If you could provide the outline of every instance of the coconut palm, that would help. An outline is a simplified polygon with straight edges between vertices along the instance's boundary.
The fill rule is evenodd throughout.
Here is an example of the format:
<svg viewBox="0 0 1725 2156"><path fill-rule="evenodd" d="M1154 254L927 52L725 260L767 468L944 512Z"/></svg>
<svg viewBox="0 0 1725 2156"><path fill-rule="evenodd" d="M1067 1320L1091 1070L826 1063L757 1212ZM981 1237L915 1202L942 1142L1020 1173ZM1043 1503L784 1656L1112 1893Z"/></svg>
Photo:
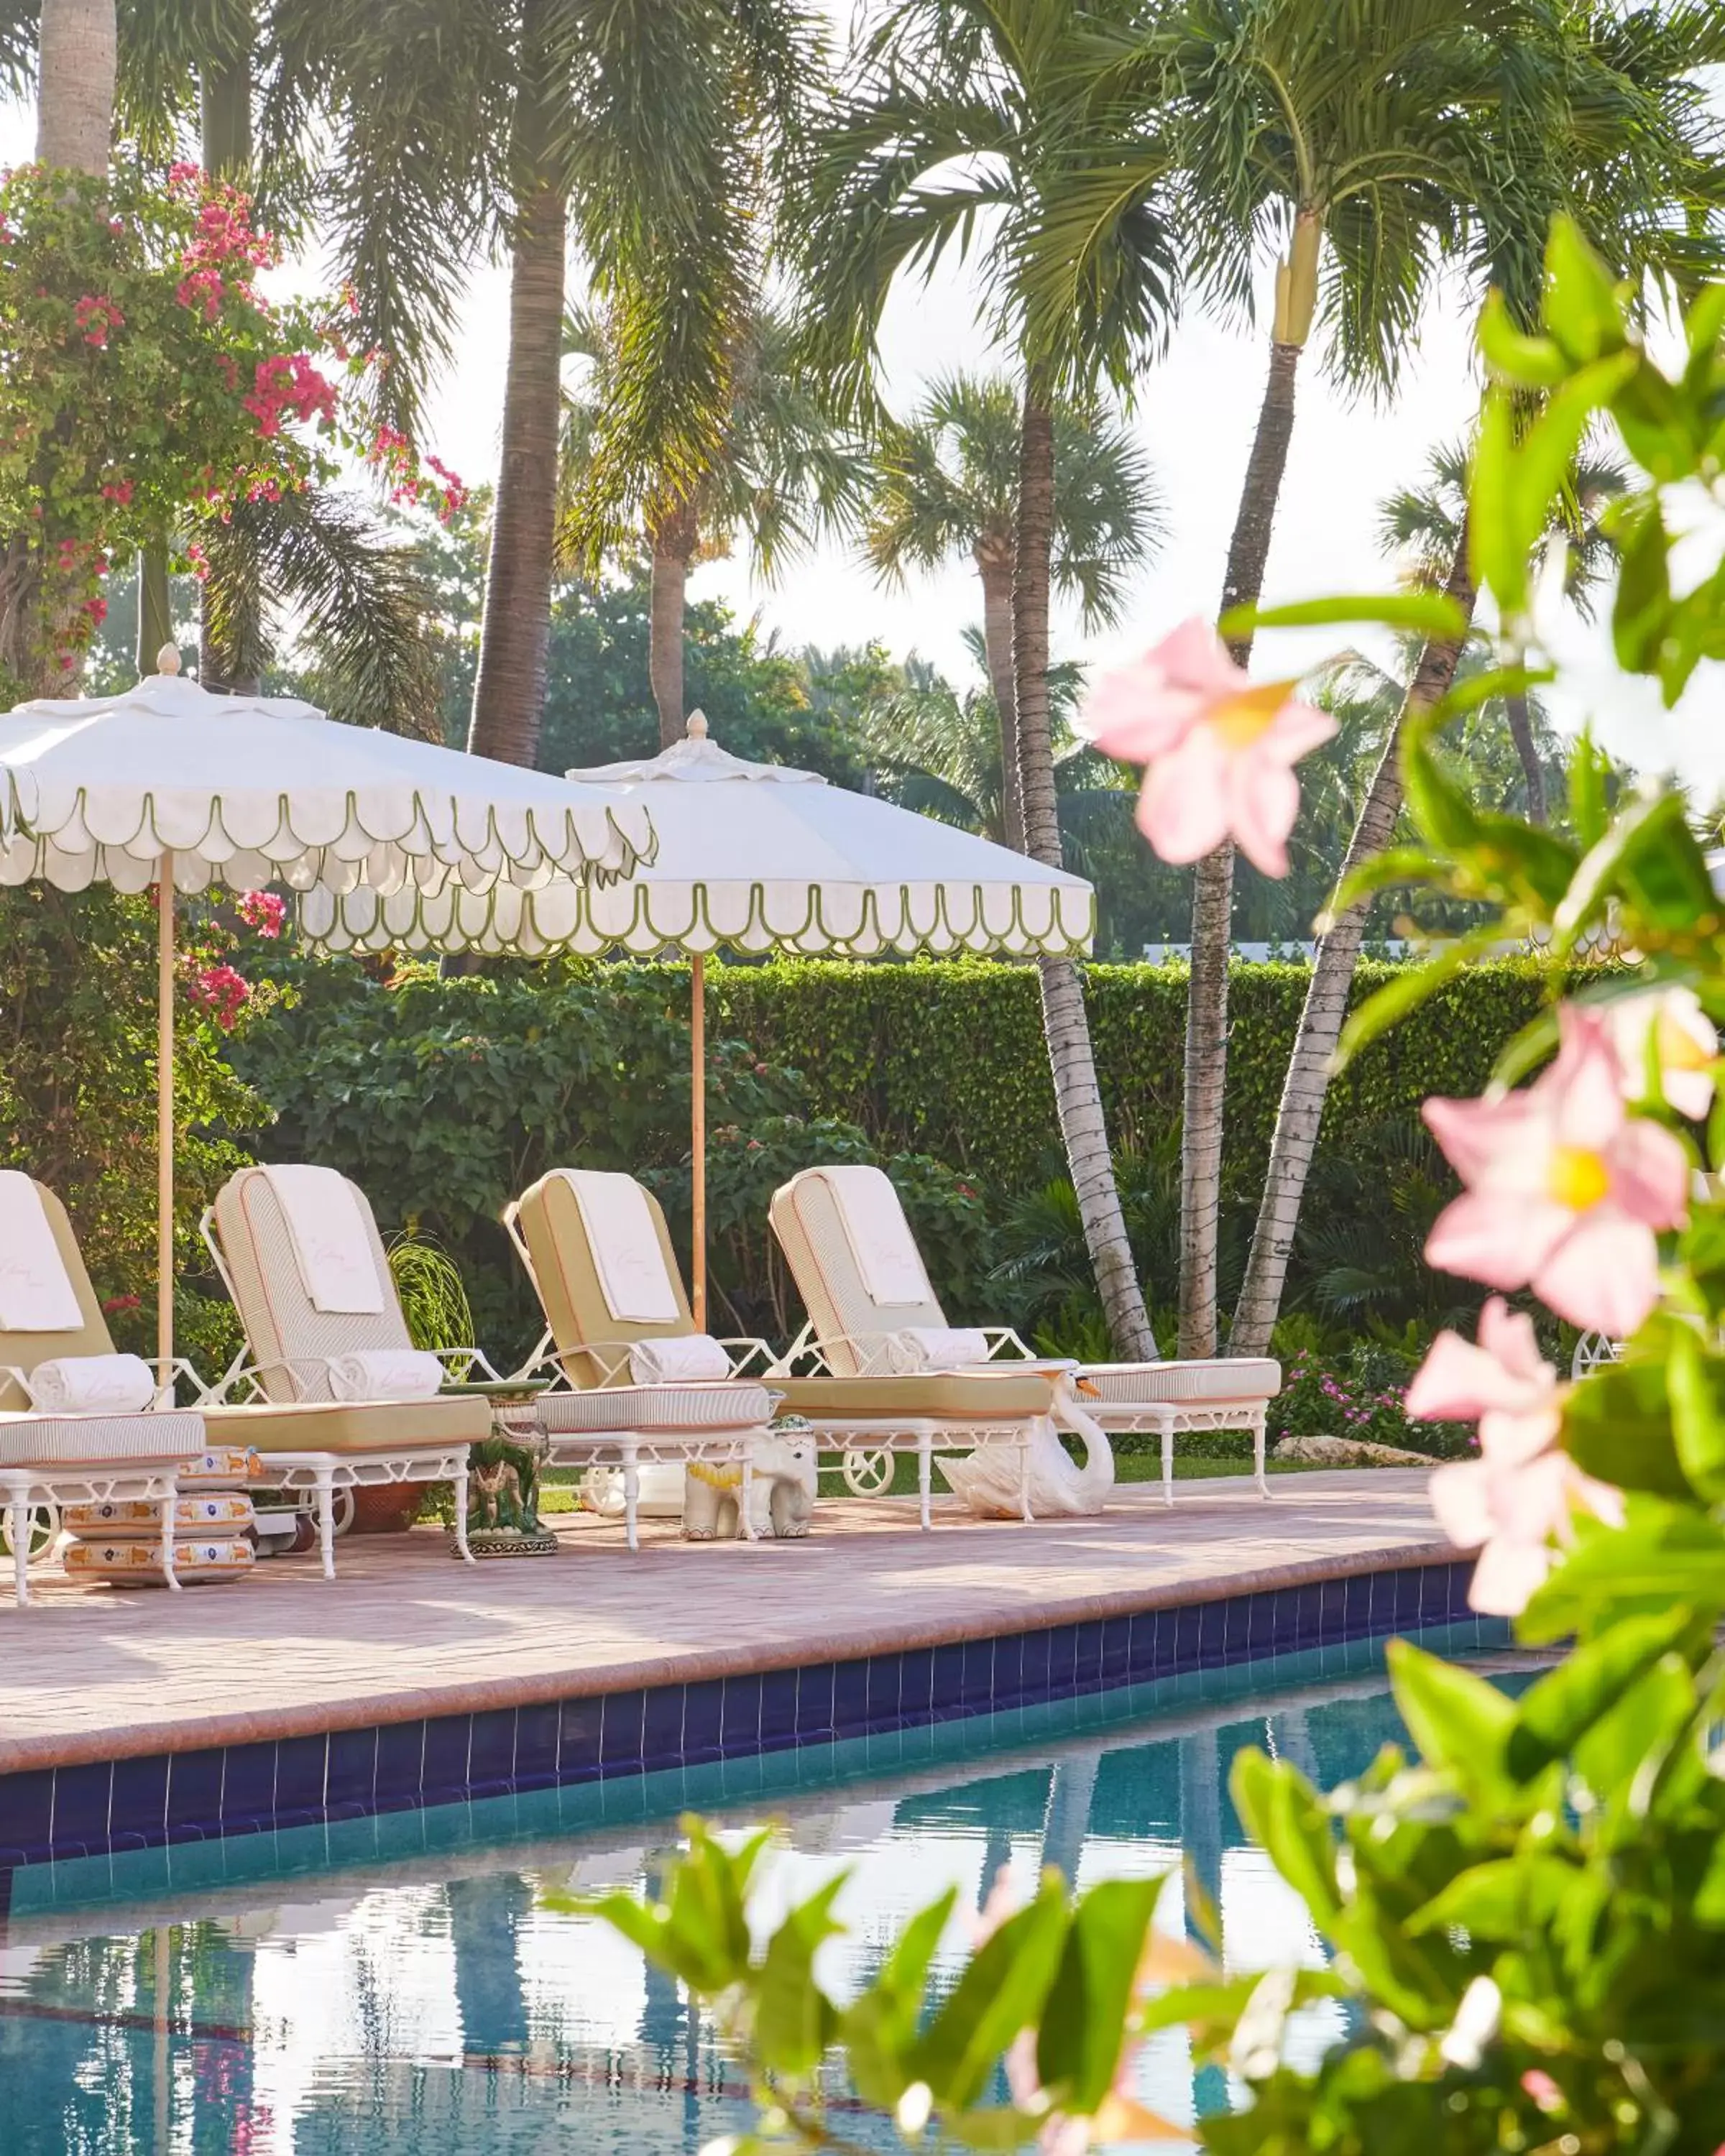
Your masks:
<svg viewBox="0 0 1725 2156"><path fill-rule="evenodd" d="M1175 303L1178 254L1165 199L1169 161L1154 154L1154 126L1135 110L1126 121L1073 70L1074 14L1067 0L905 0L860 49L846 90L797 192L809 348L841 395L872 410L880 317L901 273L924 277L949 249L970 258L982 275L996 337L1014 362L1020 391L1012 599L1013 700L1026 850L1053 865L1062 859L1049 695L1049 613L1055 544L1055 412L1062 398L1091 400L1106 381L1122 393L1163 342ZM1040 962L1043 1009L1060 1126L1104 1310L1119 1352L1137 1358L1155 1348L1116 1191L1080 975L1070 961ZM1070 182L1078 172L1106 164L1119 176L1132 167L1101 213L1072 219ZM1130 0L1101 0L1095 14L1123 36L1131 17Z"/></svg>
<svg viewBox="0 0 1725 2156"><path fill-rule="evenodd" d="M968 626L963 638L983 681L963 690L914 658L906 667L906 685L871 704L866 716L880 790L906 808L1005 844L1010 805L995 691L988 681L986 631ZM1081 874L1091 875L1091 847L1106 829L1131 826L1137 788L1123 768L1074 737L1071 723L1083 687L1082 670L1069 661L1050 668L1050 690L1059 808L1066 865Z"/></svg>
<svg viewBox="0 0 1725 2156"><path fill-rule="evenodd" d="M1379 530L1386 547L1409 560L1417 582L1428 588L1440 588L1460 544L1466 501L1467 451L1455 443L1435 452L1425 485L1397 491L1384 505ZM1565 596L1585 619L1593 619L1594 594L1616 560L1615 547L1600 515L1630 485L1627 467L1607 452L1584 453L1576 464L1549 538L1564 549L1563 583ZM1505 718L1523 772L1527 817L1543 825L1548 815L1543 771L1526 691L1516 690L1503 699Z"/></svg>
<svg viewBox="0 0 1725 2156"><path fill-rule="evenodd" d="M1392 383L1430 286L1461 182L1456 151L1473 104L1493 91L1481 67L1493 38L1519 10L1510 0L1193 0L1173 14L1153 15L1128 53L1101 55L1100 68L1119 96L1169 109L1178 136L1197 274L1227 305L1249 311L1255 269L1266 240L1278 251L1267 376L1225 564L1220 605L1224 616L1259 599L1291 437L1297 368L1316 322L1322 330L1332 370L1349 385L1381 391ZM1224 845L1194 870L1184 1097L1179 1353L1212 1355L1217 1346L1216 1249L1225 1081L1233 849ZM1105 199L1120 176L1102 170L1081 188L1081 203ZM1244 629L1228 636L1235 660L1249 662L1253 637Z"/></svg>
<svg viewBox="0 0 1725 2156"><path fill-rule="evenodd" d="M1678 6L1643 8L1627 26L1606 6L1536 23L1504 60L1505 94L1491 123L1469 135L1460 238L1476 280L1500 290L1513 317L1529 323L1536 314L1546 229L1559 209L1575 218L1600 254L1639 285L1652 280L1668 288L1705 270L1725 243L1725 146L1702 72L1725 54L1725 28L1714 12ZM1366 920L1363 905L1325 922L1279 1106L1263 1199L1230 1340L1233 1353L1263 1353L1275 1324ZM1446 692L1461 655L1463 639L1442 636L1425 645L1362 805L1340 880L1387 845L1401 803L1400 742L1404 730ZM1464 519L1455 530L1444 586L1471 622L1475 597ZM1571 483L1570 529L1585 531L1597 460L1584 459ZM1437 572L1441 552L1427 560L1428 578Z"/></svg>
<svg viewBox="0 0 1725 2156"><path fill-rule="evenodd" d="M790 325L775 311L764 308L742 326L727 363L732 403L700 477L638 490L637 522L623 523L608 474L615 470L611 439L624 388L614 316L577 310L565 321L564 351L588 362L586 380L565 402L560 474L559 558L564 568L591 570L602 552L620 547L645 551L649 567L649 673L664 747L682 738L685 718L684 647L687 577L694 562L722 557L742 537L757 576L770 581L824 531L847 522L859 493L865 468L852 442L793 363Z"/></svg>
<svg viewBox="0 0 1725 2156"><path fill-rule="evenodd" d="M971 556L981 582L986 670L1001 732L999 762L1004 779L1004 842L1024 849L1012 685L1012 595L1017 488L1019 398L1009 379L957 374L937 382L906 423L884 429L875 457L865 537L866 557L882 578L902 582L911 569L933 570L961 552ZM1086 629L1117 622L1134 572L1152 559L1163 532L1162 505L1147 459L1125 429L1103 408L1063 399L1055 408L1053 588L1080 605Z"/></svg>

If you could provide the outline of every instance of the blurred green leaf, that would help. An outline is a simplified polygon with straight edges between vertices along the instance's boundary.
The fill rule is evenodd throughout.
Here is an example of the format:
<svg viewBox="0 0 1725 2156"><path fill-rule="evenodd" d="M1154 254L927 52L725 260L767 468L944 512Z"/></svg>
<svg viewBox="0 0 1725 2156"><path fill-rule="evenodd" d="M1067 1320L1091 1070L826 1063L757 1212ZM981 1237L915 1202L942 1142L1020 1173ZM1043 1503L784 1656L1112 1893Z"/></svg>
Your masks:
<svg viewBox="0 0 1725 2156"><path fill-rule="evenodd" d="M1547 244L1542 320L1554 341L1572 362L1580 366L1620 351L1630 336L1625 297L1574 218L1562 213L1553 219Z"/></svg>
<svg viewBox="0 0 1725 2156"><path fill-rule="evenodd" d="M1559 346L1549 337L1528 335L1517 327L1499 290L1489 292L1481 317L1479 335L1481 353L1492 376L1523 388L1550 388L1565 379L1570 363Z"/></svg>
<svg viewBox="0 0 1725 2156"><path fill-rule="evenodd" d="M1021 2030L1036 2027L1060 1961L1068 1922L1064 1886L1058 1880L1045 1883L1034 1902L1004 1922L974 1955L955 1989L920 2036L909 2061L911 2078L927 2082L941 2104L953 2109L967 2109L977 2101L1001 2055Z"/></svg>
<svg viewBox="0 0 1725 2156"><path fill-rule="evenodd" d="M1236 1756L1230 1778L1231 1793L1242 1820L1304 1901L1321 1929L1328 1928L1340 1906L1336 1876L1334 1838L1329 1819L1309 1784L1287 1761L1273 1761L1260 1751L1249 1748Z"/></svg>
<svg viewBox="0 0 1725 2156"><path fill-rule="evenodd" d="M1119 2061L1125 2019L1163 1879L1107 1881L1089 1890L1077 1902L1038 2034L1038 2077L1061 2109L1086 2116L1095 2112L1113 2084Z"/></svg>
<svg viewBox="0 0 1725 2156"><path fill-rule="evenodd" d="M1399 1639L1386 1648L1386 1662L1397 1704L1416 1749L1430 1765L1457 1774L1469 1786L1498 1773L1504 1741L1515 1717L1512 1703L1484 1678Z"/></svg>
<svg viewBox="0 0 1725 2156"><path fill-rule="evenodd" d="M1392 593L1355 595L1312 600L1267 608L1251 605L1231 608L1219 623L1219 632L1225 639L1250 634L1259 629L1362 624L1378 624L1430 639L1459 639L1466 633L1467 618L1456 603L1442 593L1409 592Z"/></svg>
<svg viewBox="0 0 1725 2156"><path fill-rule="evenodd" d="M904 2062L915 2041L930 1969L957 1900L957 1889L952 1889L911 1918L874 1981L843 2012L841 2025L853 2076L864 2099L886 2109L894 2107L912 2078Z"/></svg>
<svg viewBox="0 0 1725 2156"><path fill-rule="evenodd" d="M1517 1625L1522 1638L1535 1644L1578 1634L1589 1637L1632 1614L1668 1612L1675 1602L1715 1614L1725 1609L1725 1532L1692 1505L1680 1507L1649 1496L1630 1496L1626 1525L1618 1529L1582 1522L1579 1542L1533 1596Z"/></svg>
<svg viewBox="0 0 1725 2156"><path fill-rule="evenodd" d="M1563 1406L1563 1440L1568 1455L1584 1472L1614 1486L1678 1501L1692 1496L1678 1456L1672 1432L1663 1359L1656 1353L1645 1357L1632 1350L1627 1359L1599 1367L1567 1395Z"/></svg>
<svg viewBox="0 0 1725 2156"><path fill-rule="evenodd" d="M848 1882L849 1873L839 1873L788 1914L768 1942L755 1990L755 2031L761 2060L772 2071L792 2074L805 2073L819 2061L832 2040L838 2020L834 2007L814 1981L814 1961L820 1946L843 1929L831 1917L832 1903Z"/></svg>
<svg viewBox="0 0 1725 2156"><path fill-rule="evenodd" d="M1568 1754L1585 1732L1597 1723L1657 1661L1695 1631L1694 1614L1682 1605L1656 1614L1625 1617L1601 1636L1574 1649L1559 1666L1539 1680L1522 1699L1507 1735L1504 1755L1510 1774L1524 1784Z"/></svg>

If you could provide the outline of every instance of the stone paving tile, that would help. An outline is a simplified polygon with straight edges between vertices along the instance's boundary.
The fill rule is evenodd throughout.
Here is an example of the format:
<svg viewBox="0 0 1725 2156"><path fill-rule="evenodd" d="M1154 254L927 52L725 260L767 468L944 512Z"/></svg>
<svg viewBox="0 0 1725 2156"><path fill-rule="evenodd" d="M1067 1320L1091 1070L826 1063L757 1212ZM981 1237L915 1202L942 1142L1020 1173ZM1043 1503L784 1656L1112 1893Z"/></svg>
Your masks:
<svg viewBox="0 0 1725 2156"><path fill-rule="evenodd" d="M1440 1543L1420 1471L1373 1471L1280 1477L1266 1505L1243 1477L1181 1484L1170 1512L1150 1485L1124 1486L1099 1518L1020 1523L971 1520L951 1498L937 1501L934 1532L917 1532L913 1504L896 1500L824 1502L806 1542L685 1545L674 1522L643 1522L643 1548L629 1555L619 1527L580 1515L559 1520L557 1557L456 1565L440 1531L344 1540L332 1584L311 1558L270 1560L242 1583L167 1594L80 1587L47 1573L29 1609L0 1609L0 1772L63 1757L175 1749L312 1727L352 1727L421 1713L665 1681L727 1667L768 1666L1057 1622L1081 1614L1236 1591L1296 1567L1353 1570L1432 1553Z"/></svg>

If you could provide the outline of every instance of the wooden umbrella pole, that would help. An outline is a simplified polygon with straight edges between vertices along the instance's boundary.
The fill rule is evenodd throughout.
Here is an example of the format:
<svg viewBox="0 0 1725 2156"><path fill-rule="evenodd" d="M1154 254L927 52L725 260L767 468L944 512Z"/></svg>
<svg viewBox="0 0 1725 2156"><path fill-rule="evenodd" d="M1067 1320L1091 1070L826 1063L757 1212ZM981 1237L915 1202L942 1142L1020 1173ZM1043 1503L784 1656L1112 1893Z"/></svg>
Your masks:
<svg viewBox="0 0 1725 2156"><path fill-rule="evenodd" d="M691 1019L692 1314L696 1331L706 1330L706 1163L705 965L704 953L691 953Z"/></svg>
<svg viewBox="0 0 1725 2156"><path fill-rule="evenodd" d="M159 1383L165 1390L172 1386L173 1378L174 1091L174 988L175 926L173 855L165 850L159 864L157 946L157 1146L158 1149L157 1302Z"/></svg>

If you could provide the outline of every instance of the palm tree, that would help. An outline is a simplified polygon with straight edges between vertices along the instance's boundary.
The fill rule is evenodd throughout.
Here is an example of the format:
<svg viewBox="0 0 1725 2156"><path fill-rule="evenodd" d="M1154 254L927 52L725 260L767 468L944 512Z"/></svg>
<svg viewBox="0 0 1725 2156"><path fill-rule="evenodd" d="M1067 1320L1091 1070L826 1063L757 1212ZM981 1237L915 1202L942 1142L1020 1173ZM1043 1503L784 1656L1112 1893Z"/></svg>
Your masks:
<svg viewBox="0 0 1725 2156"><path fill-rule="evenodd" d="M1457 550L1466 511L1468 452L1458 443L1435 452L1425 486L1399 490L1384 504L1380 530L1386 546L1410 559L1417 582L1429 588L1440 588ZM1602 510L1625 492L1629 484L1628 469L1609 453L1588 452L1576 460L1560 517L1552 528L1551 541L1564 548L1563 581L1565 596L1586 620L1593 618L1594 593L1615 562L1615 546L1601 519ZM1524 776L1527 815L1542 825L1548 817L1543 773L1526 691L1515 690L1504 698L1505 717Z"/></svg>
<svg viewBox="0 0 1725 2156"><path fill-rule="evenodd" d="M858 472L849 447L789 362L789 331L768 299L765 281L784 164L824 80L824 51L798 0L750 0L735 10L706 10L694 34L701 58L696 136L675 218L644 216L633 199L626 171L588 203L582 233L600 309L594 392L563 535L590 569L608 547L645 540L652 567L651 676L663 744L680 739L683 729L683 619L687 571L703 547L723 547L739 527L748 530L757 568L767 574L820 524L842 518Z"/></svg>
<svg viewBox="0 0 1725 2156"><path fill-rule="evenodd" d="M982 583L984 660L1001 735L999 761L1005 781L1001 838L1020 851L1024 844L1012 690L1012 583L1015 545L1019 399L1009 380L958 373L938 382L907 422L885 429L875 454L864 544L870 563L883 578L902 582L911 568L933 570L959 552L970 554ZM1063 399L1055 406L1053 582L1061 596L1078 600L1086 629L1111 625L1120 619L1132 574L1151 560L1163 535L1162 504L1147 459L1125 429L1104 409Z"/></svg>
<svg viewBox="0 0 1725 2156"><path fill-rule="evenodd" d="M926 664L913 659L906 665L906 685L876 701L868 711L870 741L881 791L906 808L1006 844L1009 808L1002 736L993 686L988 683L986 632L968 626L963 637L983 681L961 691ZM1049 670L1059 808L1066 863L1080 874L1091 874L1086 844L1111 806L1117 821L1130 826L1136 789L1131 775L1072 734L1071 723L1084 685L1081 668L1070 661Z"/></svg>
<svg viewBox="0 0 1725 2156"><path fill-rule="evenodd" d="M1013 702L1026 851L1055 865L1061 849L1049 696L1049 612L1055 547L1055 413L1062 398L1091 401L1106 381L1122 393L1163 341L1174 305L1178 258L1164 197L1168 170L1140 114L1123 136L1107 101L1076 78L1071 63L1076 18L1067 0L906 0L861 49L850 87L798 191L808 344L841 397L872 411L880 316L901 270L924 276L949 247L975 259L983 276L997 336L1015 358L1019 402L1012 597ZM1106 1320L1120 1353L1136 1359L1155 1351L1115 1185L1081 978L1070 961L1040 961L1043 1012L1061 1130ZM1074 176L1106 165L1117 181L1103 213L1074 220L1070 205ZM1096 16L1125 34L1131 0L1101 0Z"/></svg>
<svg viewBox="0 0 1725 2156"><path fill-rule="evenodd" d="M793 362L791 326L781 315L768 308L747 319L728 362L732 403L699 480L638 490L640 521L634 530L620 524L610 476L616 468L610 444L624 367L615 342L616 319L578 310L566 321L564 349L589 362L583 389L565 399L560 474L559 558L567 569L591 569L604 551L644 546L649 564L649 672L664 747L682 739L685 717L684 646L687 578L692 563L726 554L739 534L747 539L755 573L769 581L824 530L844 524L863 482L863 461Z"/></svg>
<svg viewBox="0 0 1725 2156"><path fill-rule="evenodd" d="M1505 61L1506 95L1495 126L1479 127L1467 143L1468 182L1462 196L1462 236L1476 278L1494 283L1516 319L1530 323L1537 310L1544 235L1551 214L1562 208L1578 219L1597 249L1639 283L1652 276L1668 285L1698 273L1719 249L1725 157L1699 71L1719 59L1722 26L1708 11L1643 9L1629 30L1606 9L1558 24L1543 41L1525 37ZM1358 904L1325 923L1285 1082L1260 1209L1230 1340L1232 1353L1265 1353L1276 1320L1364 927L1366 907ZM1464 639L1443 636L1426 644L1361 808L1340 881L1387 845L1401 802L1400 744L1404 730L1446 693L1460 660ZM1475 597L1465 517L1455 530L1445 587L1471 622ZM1589 459L1569 490L1584 522Z"/></svg>
<svg viewBox="0 0 1725 2156"><path fill-rule="evenodd" d="M1478 93L1478 49L1512 9L1508 0L1195 0L1175 17L1153 18L1133 52L1101 60L1118 95L1173 105L1199 276L1227 303L1248 307L1258 249L1268 236L1279 254L1267 377L1224 572L1223 616L1259 599L1291 437L1297 369L1315 321L1322 319L1332 368L1348 382L1379 391L1392 383L1435 270L1438 234L1452 218L1456 185L1455 139ZM1216 1261L1225 1075L1234 850L1226 845L1195 866L1184 1086L1179 1353L1214 1355L1218 1337ZM1228 638L1236 663L1248 664L1253 639L1249 630ZM1106 172L1084 190L1088 202L1119 182Z"/></svg>
<svg viewBox="0 0 1725 2156"><path fill-rule="evenodd" d="M40 0L37 159L44 164L100 177L107 172L113 127L117 42L115 0ZM6 41L8 52L23 44L15 31Z"/></svg>

